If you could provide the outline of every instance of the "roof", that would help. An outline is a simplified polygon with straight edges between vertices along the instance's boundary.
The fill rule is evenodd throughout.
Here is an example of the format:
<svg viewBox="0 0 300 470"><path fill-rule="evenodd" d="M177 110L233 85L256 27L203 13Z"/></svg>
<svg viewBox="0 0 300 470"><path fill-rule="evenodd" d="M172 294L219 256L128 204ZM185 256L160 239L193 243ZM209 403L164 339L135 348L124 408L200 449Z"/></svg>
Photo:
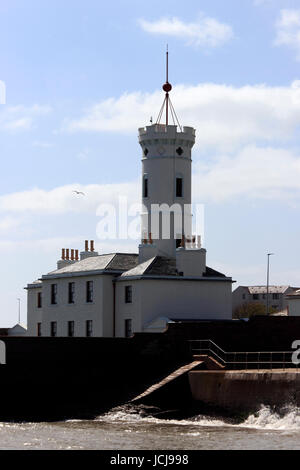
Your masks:
<svg viewBox="0 0 300 470"><path fill-rule="evenodd" d="M287 295L286 297L296 298L300 298L300 289L299 289L295 290L295 291L288 294Z"/></svg>
<svg viewBox="0 0 300 470"><path fill-rule="evenodd" d="M122 272L133 268L137 265L138 261L138 255L129 253L130 254L120 253L114 253L108 254L100 255L89 257L77 262L68 265L60 269L51 272L44 276L43 278L68 275L91 272L105 271L110 272L117 271Z"/></svg>
<svg viewBox="0 0 300 470"><path fill-rule="evenodd" d="M265 286L243 286L247 288L248 288L249 293L252 294L267 294L267 287ZM291 286L269 286L269 294L278 293L282 294L286 292L290 287Z"/></svg>
<svg viewBox="0 0 300 470"><path fill-rule="evenodd" d="M176 268L176 262L175 258L171 258L156 256L138 265L132 269L125 272L121 275L121 278L131 277L152 276L168 276L181 277ZM225 275L211 268L207 267L203 277L217 277L226 278Z"/></svg>

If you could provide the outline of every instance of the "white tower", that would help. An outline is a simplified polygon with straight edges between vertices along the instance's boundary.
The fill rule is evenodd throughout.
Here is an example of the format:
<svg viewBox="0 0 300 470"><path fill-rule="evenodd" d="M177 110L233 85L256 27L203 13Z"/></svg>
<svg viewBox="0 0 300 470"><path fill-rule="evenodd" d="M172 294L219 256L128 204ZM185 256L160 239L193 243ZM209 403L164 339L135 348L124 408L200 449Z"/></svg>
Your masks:
<svg viewBox="0 0 300 470"><path fill-rule="evenodd" d="M191 185L191 151L195 141L195 130L191 127L181 127L178 120L169 96L172 87L168 80L168 51L167 53L167 77L166 82L163 86L166 95L156 123L139 130L139 142L143 150L142 167L142 201L143 205L142 218L142 243L140 247L140 262L144 261L156 255L175 258L177 248L185 246L186 241L192 243ZM165 109L165 125L160 122ZM169 126L169 115L171 115L173 124Z"/></svg>

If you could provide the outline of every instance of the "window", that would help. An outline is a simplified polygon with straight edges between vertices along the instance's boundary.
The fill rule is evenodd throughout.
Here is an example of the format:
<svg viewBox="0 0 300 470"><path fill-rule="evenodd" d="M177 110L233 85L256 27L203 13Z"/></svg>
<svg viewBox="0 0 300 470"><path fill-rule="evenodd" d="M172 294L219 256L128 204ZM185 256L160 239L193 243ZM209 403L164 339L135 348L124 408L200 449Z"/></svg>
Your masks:
<svg viewBox="0 0 300 470"><path fill-rule="evenodd" d="M37 294L37 308L42 308L42 294L43 293L39 292Z"/></svg>
<svg viewBox="0 0 300 470"><path fill-rule="evenodd" d="M57 284L52 284L51 287L51 304L53 305L57 304Z"/></svg>
<svg viewBox="0 0 300 470"><path fill-rule="evenodd" d="M74 282L70 282L68 285L68 302L69 304L73 304L74 303L75 295L75 284Z"/></svg>
<svg viewBox="0 0 300 470"><path fill-rule="evenodd" d="M125 337L128 338L132 336L132 320L130 319L126 319L125 322Z"/></svg>
<svg viewBox="0 0 300 470"><path fill-rule="evenodd" d="M125 286L125 303L132 303L132 286Z"/></svg>
<svg viewBox="0 0 300 470"><path fill-rule="evenodd" d="M246 298L246 294L243 294L242 297L244 301Z"/></svg>
<svg viewBox="0 0 300 470"><path fill-rule="evenodd" d="M143 182L143 197L146 198L148 197L148 176L144 175Z"/></svg>
<svg viewBox="0 0 300 470"><path fill-rule="evenodd" d="M263 294L262 297L264 299L266 299L266 294Z"/></svg>
<svg viewBox="0 0 300 470"><path fill-rule="evenodd" d="M41 323L37 323L37 336L40 336L38 337L42 336L41 328L42 324Z"/></svg>
<svg viewBox="0 0 300 470"><path fill-rule="evenodd" d="M277 293L273 293L272 296L273 301L274 300L278 300L279 298L279 294Z"/></svg>
<svg viewBox="0 0 300 470"><path fill-rule="evenodd" d="M180 156L184 153L183 149L180 147L176 149L176 153Z"/></svg>
<svg viewBox="0 0 300 470"><path fill-rule="evenodd" d="M259 294L253 294L253 300L259 300Z"/></svg>
<svg viewBox="0 0 300 470"><path fill-rule="evenodd" d="M50 331L51 337L56 337L57 335L57 322L51 322L50 327Z"/></svg>
<svg viewBox="0 0 300 470"><path fill-rule="evenodd" d="M176 180L176 197L183 197L183 179L181 177L177 177Z"/></svg>
<svg viewBox="0 0 300 470"><path fill-rule="evenodd" d="M93 302L93 281L87 281L86 286L86 302L91 303Z"/></svg>
<svg viewBox="0 0 300 470"><path fill-rule="evenodd" d="M75 325L74 321L68 321L68 336L70 337L74 337L75 329Z"/></svg>
<svg viewBox="0 0 300 470"><path fill-rule="evenodd" d="M86 336L88 337L92 337L93 335L93 321L91 320L87 320L86 323Z"/></svg>

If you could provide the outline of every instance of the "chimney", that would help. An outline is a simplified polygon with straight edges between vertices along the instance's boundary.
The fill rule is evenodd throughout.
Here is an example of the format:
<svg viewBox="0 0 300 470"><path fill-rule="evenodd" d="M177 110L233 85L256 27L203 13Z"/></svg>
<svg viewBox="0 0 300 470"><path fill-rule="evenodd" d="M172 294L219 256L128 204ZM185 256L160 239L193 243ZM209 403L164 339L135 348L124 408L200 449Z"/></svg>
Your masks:
<svg viewBox="0 0 300 470"><path fill-rule="evenodd" d="M74 254L75 250L73 248L71 251L71 260L70 257L70 249L67 249L63 248L62 251L62 256L60 260L58 260L57 265L57 269L61 269L69 265L74 263L76 260L74 256ZM78 250L76 250L77 252L77 261L78 259Z"/></svg>
<svg viewBox="0 0 300 470"><path fill-rule="evenodd" d="M75 260L78 261L79 259L79 251L77 248L75 251Z"/></svg>
<svg viewBox="0 0 300 470"><path fill-rule="evenodd" d="M99 256L98 252L95 252L94 240L91 240L90 243L90 251L89 248L89 241L86 240L85 243L85 251L81 252L80 255L80 260L82 260L90 257Z"/></svg>

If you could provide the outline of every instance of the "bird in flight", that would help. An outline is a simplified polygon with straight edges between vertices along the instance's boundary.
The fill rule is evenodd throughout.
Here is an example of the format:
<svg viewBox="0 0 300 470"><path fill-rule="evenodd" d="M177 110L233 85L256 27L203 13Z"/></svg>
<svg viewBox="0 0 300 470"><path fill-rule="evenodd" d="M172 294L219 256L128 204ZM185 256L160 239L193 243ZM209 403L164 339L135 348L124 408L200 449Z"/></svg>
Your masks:
<svg viewBox="0 0 300 470"><path fill-rule="evenodd" d="M83 192L75 190L73 190L73 193L76 193L78 195L82 195L84 196L87 195Z"/></svg>

